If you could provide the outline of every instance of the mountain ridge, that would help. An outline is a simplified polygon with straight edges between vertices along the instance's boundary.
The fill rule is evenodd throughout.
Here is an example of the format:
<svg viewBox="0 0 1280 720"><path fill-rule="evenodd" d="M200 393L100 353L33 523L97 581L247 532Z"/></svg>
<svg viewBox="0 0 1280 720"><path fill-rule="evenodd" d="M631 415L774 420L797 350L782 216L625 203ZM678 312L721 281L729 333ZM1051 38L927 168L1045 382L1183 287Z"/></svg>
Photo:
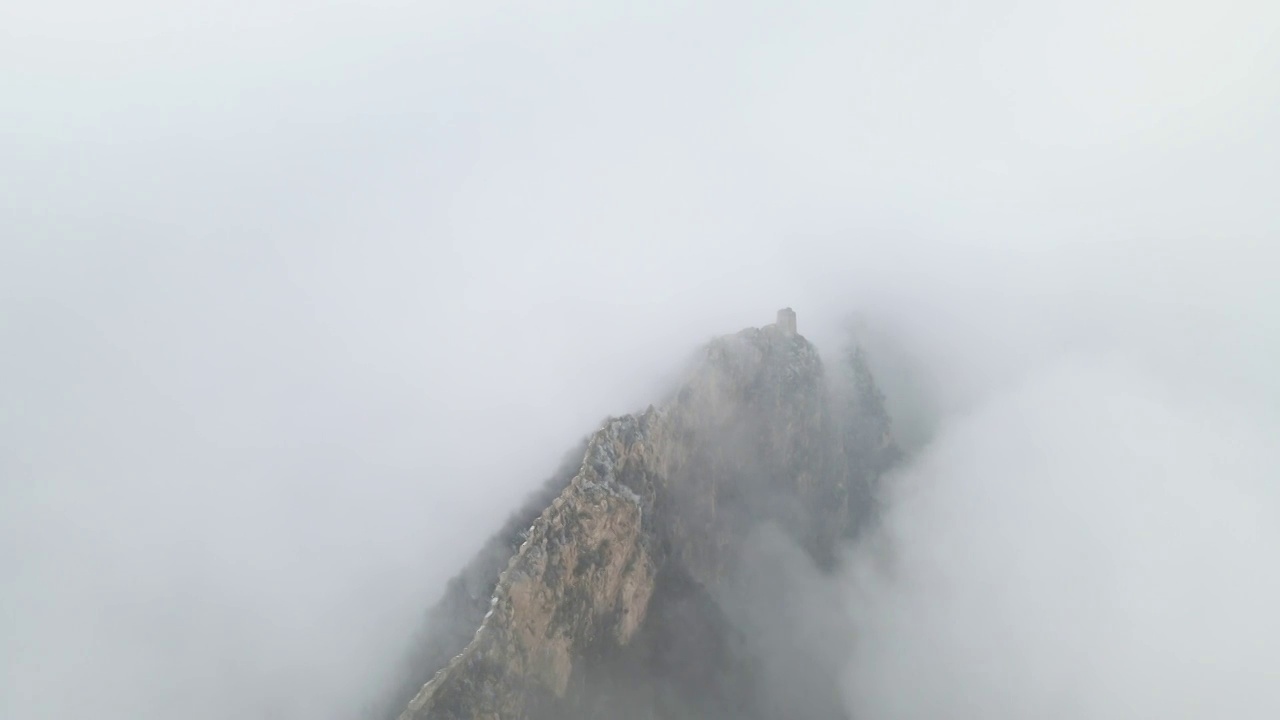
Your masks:
<svg viewBox="0 0 1280 720"><path fill-rule="evenodd" d="M837 417L843 407L814 346L782 322L717 338L705 346L703 357L665 405L609 419L589 438L576 471L516 539L521 541L494 581L485 613L464 647L435 670L398 715L399 720L482 718L671 717L751 717L761 706L752 677L760 673L744 638L720 612L714 593L743 561L740 549L748 531L766 523L780 528L821 567L830 567L838 542L869 515L865 506L851 513L849 485L867 481L852 474L868 462L851 462L845 449L891 443L889 437L848 439L845 432L854 426L887 427L887 422L853 423ZM435 612L436 637L449 630L448 595ZM566 465L538 494L545 499L568 471ZM476 613L476 581L473 577L465 605ZM503 546L487 544L489 573ZM872 501L870 492L853 492L859 506ZM452 649L465 638L455 626ZM446 643L437 642L435 663Z"/></svg>

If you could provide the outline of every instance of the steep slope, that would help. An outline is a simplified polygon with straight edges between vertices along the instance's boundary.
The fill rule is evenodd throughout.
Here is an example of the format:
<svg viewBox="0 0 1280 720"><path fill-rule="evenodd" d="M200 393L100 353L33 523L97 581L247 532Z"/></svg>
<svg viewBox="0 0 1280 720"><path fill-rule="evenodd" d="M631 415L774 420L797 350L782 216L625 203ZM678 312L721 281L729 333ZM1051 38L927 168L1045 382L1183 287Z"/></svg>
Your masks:
<svg viewBox="0 0 1280 720"><path fill-rule="evenodd" d="M744 718L768 716L758 677L761 671L744 636L724 614L714 595L748 561L741 551L748 533L764 524L780 529L822 567L831 563L838 540L869 513L871 479L866 448L890 448L886 418L858 417L883 408L867 402L869 375L850 392L831 389L816 349L788 327L773 325L714 340L669 403L642 413L608 420L589 440L579 467L566 482L567 471L550 480L532 506L512 520L530 523L515 534L511 528L495 539L454 583L432 616L437 628L424 641L418 667L440 663L442 653L455 653L411 699L399 720L483 718ZM840 705L831 686L831 698L812 703L830 718ZM493 569L517 541L519 546L495 579ZM457 630L475 622L479 626L468 639ZM855 507L850 508L850 483L858 483Z"/></svg>

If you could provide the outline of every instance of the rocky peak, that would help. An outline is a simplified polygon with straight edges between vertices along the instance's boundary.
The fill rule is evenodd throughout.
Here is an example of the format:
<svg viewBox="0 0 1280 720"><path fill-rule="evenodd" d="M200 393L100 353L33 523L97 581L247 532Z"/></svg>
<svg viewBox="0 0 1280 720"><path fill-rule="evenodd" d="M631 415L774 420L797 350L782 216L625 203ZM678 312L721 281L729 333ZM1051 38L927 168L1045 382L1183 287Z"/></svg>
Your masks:
<svg viewBox="0 0 1280 720"><path fill-rule="evenodd" d="M715 591L742 563L742 541L753 528L767 524L780 528L821 564L830 561L839 538L850 530L850 467L844 432L817 350L794 330L794 314L789 328L780 323L713 340L667 404L609 420L591 436L570 479L551 481L542 509L521 518L518 533L494 540L464 574L473 581L454 584L429 619L429 632L415 666L433 673L400 714L400 720L554 718L753 717L753 664L714 599ZM475 633L464 637L457 629L470 623ZM492 587L482 600L476 586ZM492 572L491 584L474 581Z"/></svg>

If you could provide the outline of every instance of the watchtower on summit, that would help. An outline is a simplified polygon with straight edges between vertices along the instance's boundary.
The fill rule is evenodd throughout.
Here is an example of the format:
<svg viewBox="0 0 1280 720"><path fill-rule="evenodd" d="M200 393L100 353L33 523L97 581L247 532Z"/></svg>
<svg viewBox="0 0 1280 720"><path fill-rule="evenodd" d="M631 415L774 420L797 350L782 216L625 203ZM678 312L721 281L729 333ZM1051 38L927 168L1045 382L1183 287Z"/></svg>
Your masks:
<svg viewBox="0 0 1280 720"><path fill-rule="evenodd" d="M791 308L787 307L779 310L777 313L777 326L781 331L792 334L796 334L796 314Z"/></svg>

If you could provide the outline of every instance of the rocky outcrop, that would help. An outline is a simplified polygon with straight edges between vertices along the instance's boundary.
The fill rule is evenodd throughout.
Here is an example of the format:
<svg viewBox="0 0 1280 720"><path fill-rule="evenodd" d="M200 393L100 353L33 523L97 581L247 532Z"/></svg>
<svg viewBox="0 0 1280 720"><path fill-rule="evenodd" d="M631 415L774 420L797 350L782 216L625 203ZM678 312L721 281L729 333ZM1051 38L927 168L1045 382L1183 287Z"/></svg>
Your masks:
<svg viewBox="0 0 1280 720"><path fill-rule="evenodd" d="M546 490L564 486L519 532L491 543L449 591L433 619L439 627L425 644L433 653L456 652L410 699L399 720L590 718L751 718L761 711L753 675L759 671L742 634L722 613L714 593L746 560L741 549L748 532L764 523L776 527L799 544L818 565L830 564L838 541L866 511L850 506L849 482L865 483L866 462L850 458L847 448L887 444L887 425L841 417L850 404L833 395L817 351L803 337L776 326L744 331L709 343L704 356L671 399L640 414L610 419L590 438L572 479L552 479ZM456 627L483 608L477 628L463 646ZM496 578L484 579L504 550L514 552ZM862 425L885 434L869 444L856 433ZM477 602L481 588L490 588L484 606ZM871 495L859 492L857 503L867 504Z"/></svg>

